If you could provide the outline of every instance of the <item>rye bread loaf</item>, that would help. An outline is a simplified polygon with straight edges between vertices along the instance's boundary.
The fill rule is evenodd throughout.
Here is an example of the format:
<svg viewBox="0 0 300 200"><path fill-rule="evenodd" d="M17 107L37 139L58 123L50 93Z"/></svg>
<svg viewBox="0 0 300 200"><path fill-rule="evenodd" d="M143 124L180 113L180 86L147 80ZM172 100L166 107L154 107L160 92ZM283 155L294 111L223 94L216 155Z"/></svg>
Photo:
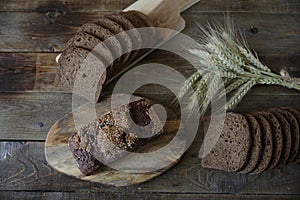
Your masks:
<svg viewBox="0 0 300 200"><path fill-rule="evenodd" d="M69 143L70 148L81 172L85 175L90 175L100 168L102 164L108 164L116 161L139 147L144 143L154 138L162 133L163 126L153 108L150 107L150 103L147 99L142 99L137 101L132 102L127 105L123 105L104 114L99 119L84 126L74 135L70 138ZM141 135L152 137L144 138L140 138L141 131L145 131ZM77 149L81 150L82 154L77 153ZM147 125L147 129L143 128Z"/></svg>
<svg viewBox="0 0 300 200"><path fill-rule="evenodd" d="M281 127L282 127L283 145L283 147L281 157L276 167L277 168L283 167L286 163L288 159L289 158L292 141L291 140L291 133L290 126L288 122L282 114L272 109L270 112L275 115L279 122Z"/></svg>
<svg viewBox="0 0 300 200"><path fill-rule="evenodd" d="M206 141L203 145L207 147L204 148L212 148L210 152L205 155L202 159L201 163L203 167L211 168L216 169L223 170L229 172L236 172L243 168L247 161L251 144L251 139L249 126L247 121L245 117L239 114L233 113L227 113L225 118L224 127L221 129L217 128L214 132L220 135L216 143L213 143L208 140L203 140ZM204 130L207 130L207 122L204 126Z"/></svg>
<svg viewBox="0 0 300 200"><path fill-rule="evenodd" d="M262 154L261 159L260 159L258 164L255 169L250 173L253 174L259 174L265 171L268 167L271 161L273 153L272 130L270 124L266 118L259 114L255 113L253 113L253 114L259 123L261 127L262 131L262 145L263 149L262 150Z"/></svg>
<svg viewBox="0 0 300 200"><path fill-rule="evenodd" d="M248 173L254 170L258 163L261 158L262 148L262 134L260 125L257 121L255 117L250 114L246 114L244 115L248 122L250 129L252 144L251 146L248 160L244 168L243 168L238 172L243 173Z"/></svg>
<svg viewBox="0 0 300 200"><path fill-rule="evenodd" d="M298 123L296 119L289 111L280 108L275 110L276 111L282 114L288 122L290 126L291 134L291 142L292 140L290 154L288 159L286 163L287 164L289 164L293 162L296 157L298 153L299 142L299 138L297 138L298 134L299 134L299 130Z"/></svg>

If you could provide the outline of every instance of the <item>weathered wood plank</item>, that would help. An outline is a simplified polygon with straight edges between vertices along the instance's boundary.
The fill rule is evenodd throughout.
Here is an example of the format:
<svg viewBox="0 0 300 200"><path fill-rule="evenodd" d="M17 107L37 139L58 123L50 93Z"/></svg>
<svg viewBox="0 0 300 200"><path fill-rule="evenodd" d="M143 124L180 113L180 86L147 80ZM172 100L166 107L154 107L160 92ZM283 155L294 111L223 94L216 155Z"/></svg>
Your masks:
<svg viewBox="0 0 300 200"><path fill-rule="evenodd" d="M70 0L66 1L58 0L54 1L42 0L33 1L19 0L12 0L8 1L0 1L0 12L6 12L8 11L13 12L17 11L28 12L36 11L34 12L88 12L92 11L96 12L103 11L108 11L121 10L136 1L134 0L110 0L108 4L108 0ZM202 1L191 10L194 12L222 12L226 11L231 12L242 12L265 13L287 13L294 14L299 13L300 7L299 1L295 0L263 0L258 1L238 0L200 0Z"/></svg>
<svg viewBox="0 0 300 200"><path fill-rule="evenodd" d="M5 12L0 12L0 19L1 32L0 43L0 52L59 52L64 49L67 41L76 31L79 26L103 15L103 12L75 13L63 13L55 15L47 13L43 14L39 13ZM278 14L274 15L266 14L236 13L232 15L235 22L236 26L240 28L247 37L252 48L260 52L267 54L278 54L282 53L291 54L300 54L300 50L296 44L300 44L300 27L299 14L290 15L284 14ZM204 24L214 19L219 22L223 21L224 14L216 13L206 13L200 14L189 12L183 15L187 22L187 27L184 32L188 35L194 38L200 35L196 24ZM251 26L257 27L258 32L251 32Z"/></svg>
<svg viewBox="0 0 300 200"><path fill-rule="evenodd" d="M50 168L46 162L44 155L44 142L0 142L1 156L0 163L2 168L6 170L0 170L0 191L7 191L11 190L16 191L45 191L84 192L88 191L93 192L99 192L107 194L119 193L126 194L135 194L140 192L147 193L173 193L177 194L180 191L187 194L226 194L230 193L249 194L253 193L257 194L300 195L298 189L300 185L300 165L298 164L287 166L279 170L273 170L257 176L255 176L226 173L214 170L203 169L200 165L200 161L198 154L200 146L200 142L194 142L178 164L162 175L145 183L123 188L116 188L104 186L94 183L78 180L60 173Z"/></svg>
<svg viewBox="0 0 300 200"><path fill-rule="evenodd" d="M133 193L121 193L117 192L113 193L101 193L79 192L31 192L26 191L22 192L14 191L5 191L0 193L0 199L12 199L16 200L20 199L21 200L28 199L51 200L56 200L58 199L63 200L74 199L78 200L85 199L114 199L125 200L129 199L134 200L141 200L139 199L148 200L162 200L160 199L173 200L177 199L184 200L197 200L201 199L210 200L220 199L225 200L232 200L233 197L236 200L263 200L267 199L280 200L296 200L300 198L300 195L237 195L223 194L219 195L209 194L187 194L177 193L179 194L173 193L168 194L154 193L145 193L141 192Z"/></svg>
<svg viewBox="0 0 300 200"><path fill-rule="evenodd" d="M5 92L37 91L48 92L58 91L58 89L54 87L54 79L58 66L55 60L57 53L0 53L0 91ZM260 56L265 64L269 66L274 71L278 73L282 68L286 69L292 77L300 77L300 69L298 65L300 62L300 55L291 54L291 55L284 54L280 55L268 55L261 53ZM150 55L138 64L155 63L163 64L174 68L184 75L190 75L193 71L191 67L188 67L189 63L169 52L157 50ZM278 94L284 94L288 90L277 89Z"/></svg>
<svg viewBox="0 0 300 200"><path fill-rule="evenodd" d="M72 110L72 94L54 93L19 93L21 94L0 93L0 140L36 140L41 141L45 140L47 134L50 128L54 123L56 121ZM235 111L251 111L258 110L265 108L280 106L292 106L300 109L300 93L296 91L292 91L292 93L283 95L278 95L273 87L268 87L270 91L269 94L264 94L264 92L255 94L256 87L240 104ZM168 106L172 100L172 94L167 90L148 88L147 87L142 90L137 91L137 95L145 96L162 104Z"/></svg>

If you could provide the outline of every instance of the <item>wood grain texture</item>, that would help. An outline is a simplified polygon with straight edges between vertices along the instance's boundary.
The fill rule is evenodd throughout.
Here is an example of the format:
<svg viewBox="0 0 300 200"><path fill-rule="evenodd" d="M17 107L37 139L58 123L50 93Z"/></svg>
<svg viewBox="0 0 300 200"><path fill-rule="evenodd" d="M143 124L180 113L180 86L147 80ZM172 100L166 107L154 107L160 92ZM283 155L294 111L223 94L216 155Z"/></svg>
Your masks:
<svg viewBox="0 0 300 200"><path fill-rule="evenodd" d="M60 173L50 167L46 161L44 155L44 142L0 142L1 155L0 164L5 170L0 170L0 192L9 190L20 191L50 191L54 192L59 191L71 192L75 191L80 192L90 191L91 192L99 192L108 194L117 192L118 193L126 194L143 192L144 193L177 193L179 192L193 194L219 194L230 193L249 194L253 193L258 194L290 194L299 195L300 177L300 171L299 164L290 165L278 170L273 170L257 176L234 174L227 173L201 168L198 156L200 146L200 142L195 142L184 155L181 161L167 172L156 178L144 183L135 186L118 188L104 186L100 184L79 180Z"/></svg>
<svg viewBox="0 0 300 200"><path fill-rule="evenodd" d="M18 11L27 12L89 12L110 11L121 10L132 4L136 0L110 0L109 2L106 0L71 0L65 1L57 0L53 1L43 0L30 1L22 0L12 0L8 1L0 1L0 12L20 12ZM201 0L201 5L193 8L189 12L219 12L223 13L224 11L235 12L271 13L274 14L283 13L287 13L292 14L299 13L300 5L299 1L295 0L263 0L259 1L239 0Z"/></svg>
<svg viewBox="0 0 300 200"><path fill-rule="evenodd" d="M127 194L115 192L116 193L106 193L98 192L100 193L88 192L26 192L6 191L0 193L0 198L5 199L9 199L22 200L27 199L50 200L55 200L59 199L61 200L74 199L78 200L95 199L122 199L141 200L139 199L148 200L159 200L163 199L170 200L178 200L176 199L185 200L214 200L217 198L224 200L230 200L234 197L235 200L264 200L268 199L279 200L296 200L300 198L300 195L237 195L223 194L219 195L209 194L190 194L172 193L168 194L146 193L141 192L137 193L127 193Z"/></svg>
<svg viewBox="0 0 300 200"><path fill-rule="evenodd" d="M92 21L103 15L103 12L75 13L67 13L59 15L52 15L37 13L12 13L8 12L0 13L0 23L1 29L0 48L0 52L60 52L66 47L66 43L82 24ZM232 16L237 27L241 29L246 36L252 48L259 52L263 52L266 54L277 54L281 53L290 54L300 54L296 44L300 43L300 28L299 14L290 15L284 14L278 14L274 15L266 14L238 13L234 13ZM188 13L183 15L184 19L188 22L184 33L194 38L199 34L198 28L194 24L199 24L203 25L210 21L214 20L220 22L224 21L224 14L212 13ZM256 27L258 32L254 34L249 31L252 27Z"/></svg>
<svg viewBox="0 0 300 200"><path fill-rule="evenodd" d="M55 53L0 53L0 92L21 92L25 91L48 92L54 92L59 90L54 87L54 82L55 74L58 68L58 64L55 61L55 57L59 54ZM259 55L262 61L274 71L278 73L283 68L289 72L292 77L300 77L300 69L297 64L300 63L300 54L264 54L262 51ZM157 50L136 65L140 65L150 63L160 63L172 67L185 76L190 75L195 69L186 61L178 56L166 51ZM277 90L277 92L282 93L281 90ZM105 88L105 90L109 90L109 88ZM265 90L267 93L269 90Z"/></svg>

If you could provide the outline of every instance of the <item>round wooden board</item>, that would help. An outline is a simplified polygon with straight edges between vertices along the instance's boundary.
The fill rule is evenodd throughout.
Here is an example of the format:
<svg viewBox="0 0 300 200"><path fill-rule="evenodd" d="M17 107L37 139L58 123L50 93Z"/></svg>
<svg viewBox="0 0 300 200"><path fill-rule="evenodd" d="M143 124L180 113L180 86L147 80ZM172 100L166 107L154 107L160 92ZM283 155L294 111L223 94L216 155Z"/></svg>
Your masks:
<svg viewBox="0 0 300 200"><path fill-rule="evenodd" d="M135 153L144 153L155 152L155 151L165 147L172 141L171 149L169 148L158 155L150 153L148 161L150 163L138 160L134 160L128 164L126 160L131 159L132 153L126 156L113 164L124 166L124 170L116 170L106 166L97 174L88 176L83 176L79 170L68 145L69 138L76 130L73 116L85 118L95 109L98 117L110 110L111 104L111 97L106 97L98 104L91 106L91 104L85 104L74 111L68 114L56 122L51 128L47 136L45 144L45 156L50 166L62 173L81 179L100 183L106 185L110 185L118 187L123 186L127 186L147 181L163 173L178 162L185 150L186 140L185 142L183 131L182 124L170 110L166 110L168 115L167 119L164 126L164 132L162 136L153 140L142 147ZM141 173L138 171L144 171L151 162L151 166L157 164L157 170L145 173ZM136 100L142 98L135 96L130 100ZM122 99L124 95L120 94L117 99ZM159 166L164 166L163 168L159 168Z"/></svg>

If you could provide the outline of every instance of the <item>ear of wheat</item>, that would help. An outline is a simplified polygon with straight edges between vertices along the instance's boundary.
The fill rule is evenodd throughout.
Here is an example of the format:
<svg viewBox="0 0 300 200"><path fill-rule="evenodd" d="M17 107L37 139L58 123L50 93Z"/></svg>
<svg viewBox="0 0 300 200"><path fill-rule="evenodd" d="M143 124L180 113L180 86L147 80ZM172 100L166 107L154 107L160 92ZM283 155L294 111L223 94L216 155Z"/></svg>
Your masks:
<svg viewBox="0 0 300 200"><path fill-rule="evenodd" d="M234 29L232 21L228 20L225 26L216 25L216 26L209 25L206 29L199 27L203 35L199 40L199 45L188 50L195 64L196 62L202 69L191 75L183 85L180 91L179 98L186 96L190 99L189 104L187 107L189 113L195 112L195 104L198 103L199 107L200 116L203 116L213 98L220 98L225 95L232 94L230 98L224 106L225 111L232 109L238 104L252 87L258 84L273 85L279 85L290 88L295 89L300 91L300 83L293 81L293 79L288 76L288 78L273 72L259 60L257 54L252 52L248 46L244 37ZM211 88L219 88L215 85L217 81L207 81L210 80L215 80L213 76L220 76L224 85L224 91L214 90L213 94ZM192 93L188 92L190 88L194 89Z"/></svg>

